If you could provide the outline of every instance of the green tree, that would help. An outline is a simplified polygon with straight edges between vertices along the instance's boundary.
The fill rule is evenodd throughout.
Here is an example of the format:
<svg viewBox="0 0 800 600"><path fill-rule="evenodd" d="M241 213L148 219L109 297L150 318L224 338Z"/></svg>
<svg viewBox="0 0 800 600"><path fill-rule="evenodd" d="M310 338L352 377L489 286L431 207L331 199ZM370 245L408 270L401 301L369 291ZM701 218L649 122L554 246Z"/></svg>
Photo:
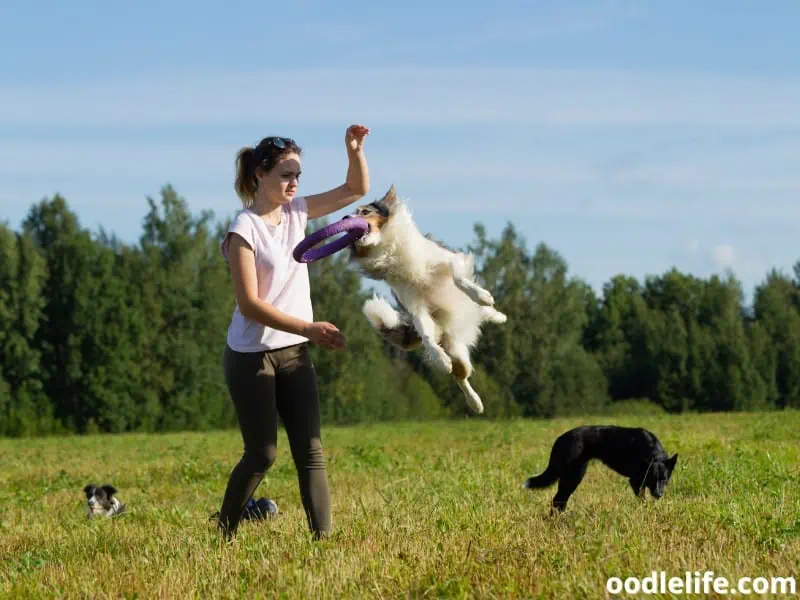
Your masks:
<svg viewBox="0 0 800 600"><path fill-rule="evenodd" d="M24 223L24 231L33 238L49 269L46 284L47 293L43 311L46 326L38 329L35 341L40 352L44 388L53 405L56 416L70 429L81 432L89 428L98 428L104 431L124 431L129 429L133 410L132 396L140 382L131 377L132 336L130 321L133 314L129 299L127 282L117 275L115 251L92 238L91 234L80 226L77 218L68 208L64 199L57 196L33 207Z"/></svg>
<svg viewBox="0 0 800 600"><path fill-rule="evenodd" d="M191 214L186 201L168 184L161 191L160 204L148 197L149 211L144 220L144 230L141 238L142 268L130 275L139 291L141 304L147 319L147 331L142 334L142 342L148 353L140 355L143 378L151 394L141 402L157 411L157 428L161 430L200 429L234 424L234 414L222 376L221 363L228 323L234 306L229 272L218 248L223 229L214 226L211 211L205 211L197 217Z"/></svg>
<svg viewBox="0 0 800 600"><path fill-rule="evenodd" d="M551 416L601 410L607 401L605 377L595 359L586 352L582 344L583 333L588 321L586 284L577 278L568 277L566 263L560 255L543 244L538 244L533 254L528 253L524 242L510 222L504 230L499 241L489 241L482 226L475 226L476 241L467 249L475 254L477 274L494 296L498 309L510 316L508 322L500 327L487 327L474 357L497 383L509 391L526 416Z"/></svg>
<svg viewBox="0 0 800 600"><path fill-rule="evenodd" d="M762 377L766 382L774 382L774 400L778 407L800 407L800 345L796 344L800 336L800 270L796 264L794 279L784 275L773 269L768 274L764 282L757 286L754 295L754 317L760 328L754 335L760 344L761 358L759 364ZM764 343L762 331L766 334L769 344Z"/></svg>
<svg viewBox="0 0 800 600"><path fill-rule="evenodd" d="M584 331L583 343L597 360L608 381L608 391L613 401L646 397L651 394L654 377L648 346L647 325L650 313L643 297L643 289L635 278L617 275L604 285L602 296L596 304L591 304L588 309L589 320Z"/></svg>
<svg viewBox="0 0 800 600"><path fill-rule="evenodd" d="M35 346L34 339L42 323L45 301L43 288L46 280L46 266L43 258L37 251L30 236L17 234L4 225L0 225L0 435L34 435L38 433L49 433L59 429L53 416L51 403L45 394L40 376L40 353Z"/></svg>

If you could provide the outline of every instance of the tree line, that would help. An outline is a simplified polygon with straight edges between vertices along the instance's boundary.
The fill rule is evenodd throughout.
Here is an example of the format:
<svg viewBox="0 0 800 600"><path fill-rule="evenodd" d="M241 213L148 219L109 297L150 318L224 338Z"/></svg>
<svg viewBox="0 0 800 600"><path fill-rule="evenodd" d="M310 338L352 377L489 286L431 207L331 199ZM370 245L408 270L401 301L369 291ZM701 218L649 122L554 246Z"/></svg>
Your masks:
<svg viewBox="0 0 800 600"><path fill-rule="evenodd" d="M122 243L114 234L86 230L60 194L32 206L18 231L0 222L0 436L28 436L63 433L200 430L233 426L236 421L222 376L221 357L234 300L229 272L218 247L229 221L218 222L209 210L195 215L171 186L164 186L158 199L147 198L149 208L138 243ZM770 270L755 288L751 305L744 305L742 286L732 274L701 279L674 269L642 280L617 274L597 294L584 280L569 273L565 259L543 242L530 249L510 222L497 239L490 239L479 222L467 250L475 254L477 275L510 319L502 326L486 325L473 357L476 369L473 381L491 418L599 414L615 407L645 405L669 412L765 410L800 406L800 261L791 274ZM343 353L311 349L319 377L324 422L351 423L380 420L442 418L466 413L464 400L452 377L430 370L419 351L404 354L383 342L369 326L360 310L371 288L340 253L310 265L315 318L333 322L345 332L349 346Z"/></svg>

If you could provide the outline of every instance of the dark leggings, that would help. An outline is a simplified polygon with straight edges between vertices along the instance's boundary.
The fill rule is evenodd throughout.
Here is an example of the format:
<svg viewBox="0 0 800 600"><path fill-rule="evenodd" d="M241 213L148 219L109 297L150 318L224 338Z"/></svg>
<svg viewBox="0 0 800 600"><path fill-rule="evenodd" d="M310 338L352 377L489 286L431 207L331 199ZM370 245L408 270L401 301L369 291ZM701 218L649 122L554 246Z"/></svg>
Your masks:
<svg viewBox="0 0 800 600"><path fill-rule="evenodd" d="M288 436L291 452L298 474L300 494L310 528L315 537L322 537L330 531L331 525L329 490L321 440L320 411L315 369L310 356L308 345L304 343L281 349L250 353L237 352L226 346L224 356L224 371L227 385L236 411L244 445L244 453L230 475L219 516L219 527L229 537L235 533L245 505L275 460L277 451L278 415L282 419Z"/></svg>

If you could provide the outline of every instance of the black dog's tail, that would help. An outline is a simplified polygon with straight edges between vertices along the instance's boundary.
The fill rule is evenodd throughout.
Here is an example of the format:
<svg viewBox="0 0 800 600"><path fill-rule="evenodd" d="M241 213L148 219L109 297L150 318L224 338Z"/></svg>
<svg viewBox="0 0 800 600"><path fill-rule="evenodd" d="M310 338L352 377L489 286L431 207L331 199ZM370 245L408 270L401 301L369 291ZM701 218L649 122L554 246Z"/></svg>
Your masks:
<svg viewBox="0 0 800 600"><path fill-rule="evenodd" d="M543 473L529 478L523 483L523 488L528 489L537 489L546 488L554 484L559 478L559 476L552 460L551 460Z"/></svg>

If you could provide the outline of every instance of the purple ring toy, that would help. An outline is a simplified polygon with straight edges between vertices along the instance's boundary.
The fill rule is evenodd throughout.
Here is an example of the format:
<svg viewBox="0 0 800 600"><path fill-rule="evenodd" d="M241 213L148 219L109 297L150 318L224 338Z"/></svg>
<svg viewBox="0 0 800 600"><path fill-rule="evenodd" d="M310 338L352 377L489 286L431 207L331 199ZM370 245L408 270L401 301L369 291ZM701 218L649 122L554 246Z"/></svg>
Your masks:
<svg viewBox="0 0 800 600"><path fill-rule="evenodd" d="M368 232L369 228L367 221L359 217L345 217L340 220L323 227L307 236L297 244L293 251L293 257L297 262L310 263L330 255L350 245ZM315 248L311 247L324 240L345 231L345 235L327 244Z"/></svg>

